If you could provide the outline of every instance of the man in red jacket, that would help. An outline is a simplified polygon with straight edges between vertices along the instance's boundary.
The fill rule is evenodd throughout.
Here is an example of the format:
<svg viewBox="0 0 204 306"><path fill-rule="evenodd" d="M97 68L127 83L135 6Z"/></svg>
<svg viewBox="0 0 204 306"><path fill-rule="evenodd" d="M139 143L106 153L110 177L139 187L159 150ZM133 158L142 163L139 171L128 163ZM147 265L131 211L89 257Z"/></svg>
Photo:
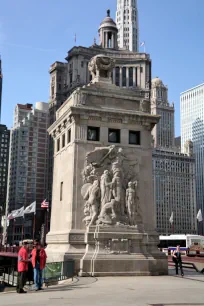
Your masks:
<svg viewBox="0 0 204 306"><path fill-rule="evenodd" d="M41 290L42 290L43 281L42 276L43 269L45 268L47 255L46 254L45 250L42 248L41 247L40 243L36 242L35 247L32 252L32 264L34 271L34 284L35 282L36 291Z"/></svg>
<svg viewBox="0 0 204 306"><path fill-rule="evenodd" d="M18 253L18 274L17 287L16 289L17 293L25 293L27 292L23 290L23 288L26 282L26 277L28 269L28 244L25 240L25 242L23 242L23 246L21 248Z"/></svg>

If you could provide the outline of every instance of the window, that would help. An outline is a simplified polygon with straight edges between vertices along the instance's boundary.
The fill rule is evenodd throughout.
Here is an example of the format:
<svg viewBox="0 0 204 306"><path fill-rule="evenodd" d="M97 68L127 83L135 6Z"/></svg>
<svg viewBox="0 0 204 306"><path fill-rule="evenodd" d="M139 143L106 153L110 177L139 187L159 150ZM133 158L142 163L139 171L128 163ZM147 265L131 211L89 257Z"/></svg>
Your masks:
<svg viewBox="0 0 204 306"><path fill-rule="evenodd" d="M115 74L116 82L116 86L120 86L120 68L118 67L116 67Z"/></svg>
<svg viewBox="0 0 204 306"><path fill-rule="evenodd" d="M81 66L83 69L84 65L84 62L82 60L81 62Z"/></svg>
<svg viewBox="0 0 204 306"><path fill-rule="evenodd" d="M108 141L112 143L120 143L120 130L116 129L109 129L108 134Z"/></svg>
<svg viewBox="0 0 204 306"><path fill-rule="evenodd" d="M133 85L133 69L131 66L129 69L129 87L132 87Z"/></svg>
<svg viewBox="0 0 204 306"><path fill-rule="evenodd" d="M99 141L100 137L100 128L98 127L88 127L87 134L87 140L92 141Z"/></svg>
<svg viewBox="0 0 204 306"><path fill-rule="evenodd" d="M126 67L123 67L122 70L122 86L125 87L126 87Z"/></svg>
<svg viewBox="0 0 204 306"><path fill-rule="evenodd" d="M72 85L72 73L70 73L70 85Z"/></svg>
<svg viewBox="0 0 204 306"><path fill-rule="evenodd" d="M69 129L68 132L67 139L67 143L70 143L71 141L71 129Z"/></svg>
<svg viewBox="0 0 204 306"><path fill-rule="evenodd" d="M138 145L140 145L140 131L129 131L129 144Z"/></svg>
<svg viewBox="0 0 204 306"><path fill-rule="evenodd" d="M61 182L60 185L60 201L64 200L63 199L63 182Z"/></svg>
<svg viewBox="0 0 204 306"><path fill-rule="evenodd" d="M62 148L65 147L65 134L63 134L62 137Z"/></svg>
<svg viewBox="0 0 204 306"><path fill-rule="evenodd" d="M53 98L54 94L54 87L53 85L51 89L52 93L51 92Z"/></svg>
<svg viewBox="0 0 204 306"><path fill-rule="evenodd" d="M58 138L57 141L57 153L60 149L60 138Z"/></svg>
<svg viewBox="0 0 204 306"><path fill-rule="evenodd" d="M137 66L135 69L135 84L136 82L135 86L137 87Z"/></svg>
<svg viewBox="0 0 204 306"><path fill-rule="evenodd" d="M61 84L58 84L58 90L61 90Z"/></svg>

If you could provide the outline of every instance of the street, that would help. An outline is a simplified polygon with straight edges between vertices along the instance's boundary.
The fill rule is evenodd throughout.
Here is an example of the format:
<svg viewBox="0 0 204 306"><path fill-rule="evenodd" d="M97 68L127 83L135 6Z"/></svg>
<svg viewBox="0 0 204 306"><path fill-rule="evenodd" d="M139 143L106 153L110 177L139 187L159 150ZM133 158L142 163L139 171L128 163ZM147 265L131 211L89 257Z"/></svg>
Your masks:
<svg viewBox="0 0 204 306"><path fill-rule="evenodd" d="M51 287L40 292L31 292L22 295L18 295L15 293L8 293L0 294L0 304L3 306L15 306L19 305L40 306L48 305L55 306L69 305L84 306L110 306L108 305L115 306L132 305L137 306L152 305L156 306L175 305L173 306L181 305L192 306L197 305L204 306L204 275L189 271L185 271L185 277L183 278L174 276L174 270L170 270L170 276L148 277L122 277L86 278L75 278L73 282L70 283L70 281L55 287Z"/></svg>

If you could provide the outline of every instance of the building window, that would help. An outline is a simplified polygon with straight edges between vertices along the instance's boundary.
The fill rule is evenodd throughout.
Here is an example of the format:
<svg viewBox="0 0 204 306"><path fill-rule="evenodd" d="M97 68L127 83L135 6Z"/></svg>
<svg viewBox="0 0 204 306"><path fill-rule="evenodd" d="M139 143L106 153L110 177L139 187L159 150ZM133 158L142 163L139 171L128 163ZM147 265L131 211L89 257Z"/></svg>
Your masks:
<svg viewBox="0 0 204 306"><path fill-rule="evenodd" d="M60 138L58 138L57 141L57 153L60 149Z"/></svg>
<svg viewBox="0 0 204 306"><path fill-rule="evenodd" d="M54 86L52 86L51 91L52 97L54 97Z"/></svg>
<svg viewBox="0 0 204 306"><path fill-rule="evenodd" d="M61 84L58 84L58 90L61 90Z"/></svg>
<svg viewBox="0 0 204 306"><path fill-rule="evenodd" d="M70 85L72 85L72 73L70 73Z"/></svg>
<svg viewBox="0 0 204 306"><path fill-rule="evenodd" d="M92 141L99 141L100 137L100 128L98 127L88 127L87 134L87 140Z"/></svg>
<svg viewBox="0 0 204 306"><path fill-rule="evenodd" d="M143 73L143 67L140 67L140 72Z"/></svg>
<svg viewBox="0 0 204 306"><path fill-rule="evenodd" d="M63 199L63 182L61 182L60 187L60 201L64 200Z"/></svg>
<svg viewBox="0 0 204 306"><path fill-rule="evenodd" d="M116 67L115 71L116 85L116 86L120 86L120 68L118 67Z"/></svg>
<svg viewBox="0 0 204 306"><path fill-rule="evenodd" d="M62 137L62 148L65 147L65 134L63 134Z"/></svg>
<svg viewBox="0 0 204 306"><path fill-rule="evenodd" d="M113 143L120 143L120 130L116 129L109 129L108 134L108 142Z"/></svg>
<svg viewBox="0 0 204 306"><path fill-rule="evenodd" d="M71 141L71 129L69 129L68 132L67 139L67 143L70 143Z"/></svg>
<svg viewBox="0 0 204 306"><path fill-rule="evenodd" d="M137 88L137 66L135 69L135 85Z"/></svg>
<svg viewBox="0 0 204 306"><path fill-rule="evenodd" d="M129 144L138 145L140 145L140 131L129 131Z"/></svg>
<svg viewBox="0 0 204 306"><path fill-rule="evenodd" d="M122 70L122 86L125 87L126 87L126 67L123 67Z"/></svg>
<svg viewBox="0 0 204 306"><path fill-rule="evenodd" d="M81 66L83 69L84 65L84 62L82 60L81 62Z"/></svg>
<svg viewBox="0 0 204 306"><path fill-rule="evenodd" d="M133 69L131 66L129 69L129 87L132 87L133 85Z"/></svg>

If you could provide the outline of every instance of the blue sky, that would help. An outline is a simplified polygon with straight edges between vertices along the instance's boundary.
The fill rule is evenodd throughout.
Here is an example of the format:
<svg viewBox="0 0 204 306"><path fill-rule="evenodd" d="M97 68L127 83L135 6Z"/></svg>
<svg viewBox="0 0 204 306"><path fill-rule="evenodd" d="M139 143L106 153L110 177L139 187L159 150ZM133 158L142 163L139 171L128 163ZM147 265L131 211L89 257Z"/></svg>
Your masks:
<svg viewBox="0 0 204 306"><path fill-rule="evenodd" d="M94 42L94 37L98 37L97 30L100 23L105 16L107 8L111 8L111 14L115 19L116 0L57 0L37 0L33 1L23 0L0 0L0 52L3 62L3 74L4 78L3 89L3 98L2 123L12 127L14 106L18 103L32 103L49 100L49 66L56 60L63 61L68 51L74 44L74 34L77 34L77 45L89 46ZM175 102L176 112L176 135L180 134L179 96L181 92L200 83L204 82L204 64L203 60L204 48L203 32L204 26L204 0L138 0L140 32L140 41L146 40L146 51L151 54L153 69L152 77L159 76L169 88L169 100Z"/></svg>

